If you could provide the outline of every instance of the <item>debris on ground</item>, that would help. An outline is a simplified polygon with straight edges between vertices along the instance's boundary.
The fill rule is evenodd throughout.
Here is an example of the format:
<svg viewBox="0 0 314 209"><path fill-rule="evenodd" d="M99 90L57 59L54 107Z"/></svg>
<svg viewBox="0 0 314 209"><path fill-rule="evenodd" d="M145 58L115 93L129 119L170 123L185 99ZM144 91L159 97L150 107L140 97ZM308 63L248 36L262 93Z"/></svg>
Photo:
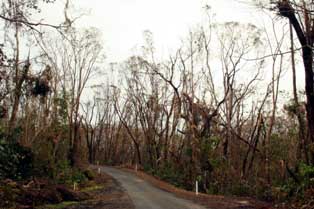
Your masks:
<svg viewBox="0 0 314 209"><path fill-rule="evenodd" d="M124 208L133 209L134 205L126 192L118 182L110 176L105 174L96 174L96 172L90 171L86 171L89 180L81 184L77 185L77 188L70 187L69 185L60 185L54 184L47 179L34 179L27 182L25 181L18 182L8 179L0 181L0 209L13 208L19 208L28 209L32 208L45 209L49 208L70 209L126 209Z"/></svg>

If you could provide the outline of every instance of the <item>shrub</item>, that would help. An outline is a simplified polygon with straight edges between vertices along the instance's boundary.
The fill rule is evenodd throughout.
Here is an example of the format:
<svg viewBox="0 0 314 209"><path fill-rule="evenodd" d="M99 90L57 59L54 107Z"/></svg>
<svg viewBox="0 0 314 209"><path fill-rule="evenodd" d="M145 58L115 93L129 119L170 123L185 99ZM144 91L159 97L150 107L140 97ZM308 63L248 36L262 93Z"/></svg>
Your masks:
<svg viewBox="0 0 314 209"><path fill-rule="evenodd" d="M0 142L0 179L10 178L11 179L16 180L20 180L28 178L32 175L33 165L33 154L30 149L22 146L17 143L10 143L6 142L2 139Z"/></svg>
<svg viewBox="0 0 314 209"><path fill-rule="evenodd" d="M156 176L162 180L163 180L178 187L185 188L184 173L179 169L178 169L172 164L168 162L155 169L148 165L144 165L143 167L144 171L154 176Z"/></svg>
<svg viewBox="0 0 314 209"><path fill-rule="evenodd" d="M56 182L62 184L67 184L80 183L86 181L87 179L86 175L83 172L76 168L71 167L69 161L65 160L58 163L57 167L55 172L57 173L56 178Z"/></svg>
<svg viewBox="0 0 314 209"><path fill-rule="evenodd" d="M83 172L85 176L88 180L94 180L96 177L95 173L93 171L89 170L87 170L83 171Z"/></svg>
<svg viewBox="0 0 314 209"><path fill-rule="evenodd" d="M311 190L314 188L314 166L303 164L305 163L300 163L295 173L295 177L297 181L293 178L289 178L288 181L281 185L280 190L283 192L287 193L289 197L298 197L302 199L306 191Z"/></svg>

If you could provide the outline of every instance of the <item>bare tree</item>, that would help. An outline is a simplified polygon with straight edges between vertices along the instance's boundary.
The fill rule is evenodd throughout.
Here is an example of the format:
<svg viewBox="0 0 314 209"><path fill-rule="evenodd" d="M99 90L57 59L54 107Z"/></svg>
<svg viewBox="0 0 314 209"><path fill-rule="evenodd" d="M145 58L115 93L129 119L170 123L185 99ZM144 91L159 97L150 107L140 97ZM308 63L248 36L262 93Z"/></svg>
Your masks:
<svg viewBox="0 0 314 209"><path fill-rule="evenodd" d="M79 31L73 28L67 32L65 40L63 36L53 41L54 45L44 44L42 46L46 53L48 60L58 76L56 84L61 85L61 89L66 89L66 93L69 98L69 109L68 113L69 131L69 136L71 151L71 159L73 164L77 163L79 157L77 155L80 138L79 131L81 122L80 115L80 103L82 94L90 78L98 72L98 68L97 63L100 58L102 47L100 41L100 32L93 28Z"/></svg>

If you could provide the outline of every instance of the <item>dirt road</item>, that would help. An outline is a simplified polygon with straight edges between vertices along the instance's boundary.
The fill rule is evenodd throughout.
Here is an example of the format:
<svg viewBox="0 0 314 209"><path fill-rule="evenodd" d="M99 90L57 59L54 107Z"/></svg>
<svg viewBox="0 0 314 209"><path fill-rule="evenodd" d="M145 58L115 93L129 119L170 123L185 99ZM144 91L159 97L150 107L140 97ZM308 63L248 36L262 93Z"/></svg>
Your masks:
<svg viewBox="0 0 314 209"><path fill-rule="evenodd" d="M127 191L129 195L134 203L136 209L205 209L204 207L197 205L190 201L179 198L172 194L165 191L159 189L147 182L128 172L113 168L109 167L101 167L101 171L106 173L110 175L120 182Z"/></svg>

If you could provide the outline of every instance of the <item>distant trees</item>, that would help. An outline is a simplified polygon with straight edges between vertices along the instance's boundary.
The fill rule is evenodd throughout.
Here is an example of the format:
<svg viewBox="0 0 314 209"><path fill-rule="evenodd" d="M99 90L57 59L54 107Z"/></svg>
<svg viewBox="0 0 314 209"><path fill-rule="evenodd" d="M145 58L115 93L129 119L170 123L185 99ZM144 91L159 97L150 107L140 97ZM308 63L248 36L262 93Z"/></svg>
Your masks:
<svg viewBox="0 0 314 209"><path fill-rule="evenodd" d="M79 134L79 130L82 124L82 120L80 111L81 97L89 79L98 72L98 68L97 63L100 59L102 47L100 43L100 35L98 30L94 29L85 29L80 31L72 28L57 39L51 39L46 43L42 42L42 46L47 58L47 60L55 70L57 82L55 88L65 91L68 99L68 116L69 134L71 154L72 163L77 164L78 160L79 144L82 136ZM55 89L55 94L59 93L57 89Z"/></svg>
<svg viewBox="0 0 314 209"><path fill-rule="evenodd" d="M57 26L31 20L30 14L37 11L37 1L4 1L0 18L5 24L7 42L0 46L0 137L17 142L32 149L41 171L52 171L54 177L58 176L58 168L69 162L78 167L85 158L91 163L102 162L112 165L128 164L135 165L178 185L190 189L194 188L195 180L200 181L202 190L211 193L254 194L268 196L273 185L281 185L291 176L296 183L301 181L298 159L304 160L310 166L314 158L313 146L314 120L313 51L313 3L309 1L275 1L275 7L279 15L289 19L290 29L284 26L278 30L276 26L282 24L270 19L272 27L260 28L255 25L235 22L215 23L210 21L189 31L180 48L165 59L159 58L151 31L144 31L144 43L140 52L135 53L123 62L113 66L106 81L87 90L88 84L103 68L101 34L96 28L78 29L68 15L69 1L65 3L65 22ZM293 37L295 32L301 46L303 64L305 71L305 86L306 106L304 110L301 95L297 90L297 53ZM293 86L293 100L289 99L281 85L285 70L292 68Z"/></svg>
<svg viewBox="0 0 314 209"><path fill-rule="evenodd" d="M166 60L161 60L157 57L152 32L145 31L143 51L133 56L114 68L120 71L118 82L113 82L102 90L107 93L111 89L112 102L107 102L107 111L113 114L110 120L99 121L93 127L105 122L107 128L103 129L100 141L96 146L106 154L97 154L96 158L112 164L138 164L146 170L172 182L193 189L196 178L200 182L204 191L213 192L224 192L236 190L243 185L258 184L264 191L270 188L273 180L279 182L287 178L286 172L294 174L291 165L296 165L297 151L301 147L307 148L297 141L302 139L302 132L300 127L298 138L294 132L295 128L293 124L299 121L290 120L285 111L289 111L290 106L285 105L283 110L284 93L281 87L281 78L290 64L287 53L282 52L293 45L287 41L290 39L286 29L276 31L275 21L271 20L273 27L263 29L251 24L244 24L233 22L218 24L209 23L190 31L180 48ZM117 156L111 152L122 154Z"/></svg>
<svg viewBox="0 0 314 209"><path fill-rule="evenodd" d="M21 48L20 44L21 32L26 30L30 27L28 20L30 13L34 11L34 6L36 9L36 4L33 4L29 1L3 1L2 4L2 9L0 18L4 21L5 30L9 32L7 36L11 43L11 47L15 49L11 52L6 51L8 46L2 46L1 49L3 56L2 55L3 62L6 61L2 67L8 69L8 70L2 72L5 74L14 76L12 90L14 91L14 95L12 99L12 110L10 114L9 130L14 128L21 97L23 84L27 81L27 75L29 74L30 64L29 59L21 58ZM11 58L7 57L9 53L13 53ZM12 71L8 74L7 71Z"/></svg>
<svg viewBox="0 0 314 209"><path fill-rule="evenodd" d="M34 155L33 167L38 173L45 172L55 178L61 163L66 164L68 160L72 161L72 165L78 166L83 158L81 151L83 144L82 111L80 107L82 94L89 80L98 70L98 62L101 57L102 50L100 33L96 28L80 29L74 27L74 22L68 16L69 0L64 12L67 17L66 23L54 25L33 18L33 14L40 12L39 1L19 0L10 1L4 0L2 4L0 20L4 30L4 42L0 47L0 116L0 143L14 143L29 147ZM48 4L55 1L43 1Z"/></svg>
<svg viewBox="0 0 314 209"><path fill-rule="evenodd" d="M145 38L144 54L130 57L122 66L122 80L119 84L114 86L114 109L120 123L115 124L115 127L121 125L129 137L132 145L135 158L129 159L125 163L138 163L154 171L168 169L175 173L181 171L180 180L191 189L194 184L194 180L200 178L204 188L208 190L209 176L213 174L214 166L211 158L221 157L222 163L232 165L232 169L242 170L242 159L244 163L243 177L247 171L246 158L251 157L250 168L252 168L257 149L261 156L265 156L257 147L260 142L258 139L262 128L260 121L263 120L262 112L265 102L269 95L268 90L265 99L261 102L258 114L252 110L249 114L245 113L250 109L248 102L255 92L264 66L264 61L256 60L249 63L245 61L246 56L253 56L263 52L260 47L264 44L261 38L262 31L253 25L242 25L238 23L227 23L223 25L210 25L209 30L200 28L190 33L187 40L180 49L165 62L157 61L151 33L145 32ZM129 142L116 138L116 142L105 148L107 153L112 148L128 149L123 145L113 145L117 143L125 143ZM220 67L212 64L212 58L221 63ZM239 158L243 150L247 150L247 156ZM258 108L260 104L254 103L251 109ZM108 156L107 162L113 162L116 160ZM108 139L105 132L103 136L104 144ZM246 76L246 80L241 80L241 76ZM249 120L253 127L249 130ZM213 51L213 47L220 49ZM248 34L243 37L239 34ZM214 76L220 77L215 79Z"/></svg>

